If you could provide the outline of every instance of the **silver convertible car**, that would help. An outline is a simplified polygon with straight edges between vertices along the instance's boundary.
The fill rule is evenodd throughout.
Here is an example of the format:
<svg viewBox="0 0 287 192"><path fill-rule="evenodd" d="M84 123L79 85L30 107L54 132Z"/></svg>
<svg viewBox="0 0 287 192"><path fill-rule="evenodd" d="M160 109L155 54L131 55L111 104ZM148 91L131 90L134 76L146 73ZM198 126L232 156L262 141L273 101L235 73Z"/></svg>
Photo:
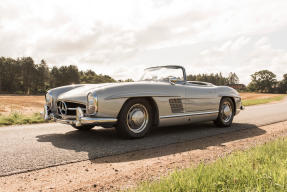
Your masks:
<svg viewBox="0 0 287 192"><path fill-rule="evenodd" d="M180 125L203 121L213 121L217 126L224 127L230 127L234 117L243 109L240 96L237 91L232 88L225 86L216 86L209 83L194 81L187 81L185 69L182 66L163 66L153 67L145 69L142 78L138 82L116 83L92 84L82 84L59 87L49 90L46 95L46 104L44 108L44 118L47 120L53 120L70 125L79 130L89 130L95 126L110 127L115 127L119 135L126 138L139 138L145 136L151 131L152 127L161 126L169 126Z"/></svg>

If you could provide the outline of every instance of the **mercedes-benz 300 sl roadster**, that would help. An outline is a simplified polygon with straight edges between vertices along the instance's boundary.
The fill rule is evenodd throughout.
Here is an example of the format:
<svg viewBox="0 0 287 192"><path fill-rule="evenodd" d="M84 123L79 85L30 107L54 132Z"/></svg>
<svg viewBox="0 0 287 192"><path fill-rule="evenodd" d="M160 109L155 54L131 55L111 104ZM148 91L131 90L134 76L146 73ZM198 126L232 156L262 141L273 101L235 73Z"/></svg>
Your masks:
<svg viewBox="0 0 287 192"><path fill-rule="evenodd" d="M230 127L234 117L243 109L240 96L238 92L232 88L225 86L216 86L210 83L194 81L187 81L185 69L180 66L159 66L145 69L142 78L138 82L93 84L82 84L65 86L52 89L46 93L46 104L44 108L44 118L47 120L53 120L70 125L79 130L89 130L95 126L110 127L115 127L119 135L126 138L138 138L147 135L153 127L162 126L169 126L180 125L203 121L214 121L215 125L222 127Z"/></svg>

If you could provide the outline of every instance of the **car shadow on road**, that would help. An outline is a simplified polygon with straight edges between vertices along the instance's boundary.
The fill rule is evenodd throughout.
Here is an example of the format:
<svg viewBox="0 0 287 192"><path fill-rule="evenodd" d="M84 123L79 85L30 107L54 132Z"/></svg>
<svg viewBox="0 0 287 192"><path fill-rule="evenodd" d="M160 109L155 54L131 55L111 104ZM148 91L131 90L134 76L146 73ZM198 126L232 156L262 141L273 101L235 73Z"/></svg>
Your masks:
<svg viewBox="0 0 287 192"><path fill-rule="evenodd" d="M95 163L117 162L138 160L163 156L174 154L195 149L203 149L212 146L217 146L227 142L261 135L265 133L265 131L252 124L244 124L234 123L231 128L216 128L212 123L204 123L200 124L194 124L186 126L165 127L159 128L155 128L150 135L144 138L138 139L124 140L117 137L115 129L93 129L86 132L76 131L70 131L63 134L49 134L37 136L37 142L49 142L55 147L68 150L72 150L75 152L87 152L88 156L83 159L73 156L76 159L71 159L71 155L67 153L67 158L72 161L76 161L88 159ZM124 154L119 158L100 158L103 157L117 155ZM205 138L204 141L199 144L194 144L192 141ZM217 135L216 140L212 137Z"/></svg>
<svg viewBox="0 0 287 192"><path fill-rule="evenodd" d="M196 149L203 149L212 146L217 146L227 142L261 135L265 133L265 131L252 124L242 124L236 123L230 128L216 128L210 123L206 123L202 124L194 124L186 126L167 127L157 128L147 137L140 139L124 140L117 137L115 129L93 129L86 132L76 131L70 131L63 134L55 134L41 135L37 136L37 142L49 142L54 146L58 148L70 150L77 152L88 152L88 157L81 157L73 156L71 160L71 154L67 155L67 156L70 161L78 161L88 159L95 163L108 162L112 162L131 161L168 155ZM123 154L128 153L125 157L115 158L100 158L115 155ZM189 141L205 138L203 143L199 145ZM216 139L211 137L217 135ZM141 151L140 153L135 151Z"/></svg>

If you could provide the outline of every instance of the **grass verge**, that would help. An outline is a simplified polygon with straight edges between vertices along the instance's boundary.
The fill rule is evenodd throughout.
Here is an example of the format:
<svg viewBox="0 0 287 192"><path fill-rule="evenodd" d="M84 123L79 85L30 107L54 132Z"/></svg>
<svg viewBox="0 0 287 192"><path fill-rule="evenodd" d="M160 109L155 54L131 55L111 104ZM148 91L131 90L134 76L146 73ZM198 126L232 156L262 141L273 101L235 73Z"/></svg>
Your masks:
<svg viewBox="0 0 287 192"><path fill-rule="evenodd" d="M7 116L4 116L0 115L0 126L10 125L23 124L41 123L45 122L45 121L41 115L40 113L36 113L32 115L28 116L26 116L22 114L14 112Z"/></svg>
<svg viewBox="0 0 287 192"><path fill-rule="evenodd" d="M286 95L280 95L278 96L277 96L269 98L254 99L250 99L244 100L242 102L243 106L249 106L253 105L264 104L276 101L279 101L285 98Z"/></svg>
<svg viewBox="0 0 287 192"><path fill-rule="evenodd" d="M236 152L211 164L203 164L203 163L196 167L174 172L169 176L158 181L149 183L149 181L140 185L135 191L152 191L154 192L169 191L181 192L186 191L287 191L287 139L281 139L253 148L247 151Z"/></svg>

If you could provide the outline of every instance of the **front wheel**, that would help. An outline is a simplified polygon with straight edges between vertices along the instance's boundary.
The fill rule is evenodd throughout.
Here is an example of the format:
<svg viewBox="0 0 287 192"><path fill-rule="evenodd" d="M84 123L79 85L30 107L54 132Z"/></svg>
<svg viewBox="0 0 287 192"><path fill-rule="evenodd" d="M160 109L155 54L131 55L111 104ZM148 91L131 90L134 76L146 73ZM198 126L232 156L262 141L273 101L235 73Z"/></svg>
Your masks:
<svg viewBox="0 0 287 192"><path fill-rule="evenodd" d="M235 109L234 108L233 101L229 98L223 98L220 103L219 109L219 113L217 118L214 122L217 126L222 127L230 127L233 121Z"/></svg>
<svg viewBox="0 0 287 192"><path fill-rule="evenodd" d="M133 99L126 102L119 115L118 122L118 123L116 127L117 132L121 137L126 138L138 138L143 137L148 134L148 133L151 129L152 123L152 111L151 106L147 100L143 99Z"/></svg>
<svg viewBox="0 0 287 192"><path fill-rule="evenodd" d="M72 125L73 128L74 126L74 128L79 130L80 131L87 131L93 128L95 126L93 125L86 125L78 126Z"/></svg>

